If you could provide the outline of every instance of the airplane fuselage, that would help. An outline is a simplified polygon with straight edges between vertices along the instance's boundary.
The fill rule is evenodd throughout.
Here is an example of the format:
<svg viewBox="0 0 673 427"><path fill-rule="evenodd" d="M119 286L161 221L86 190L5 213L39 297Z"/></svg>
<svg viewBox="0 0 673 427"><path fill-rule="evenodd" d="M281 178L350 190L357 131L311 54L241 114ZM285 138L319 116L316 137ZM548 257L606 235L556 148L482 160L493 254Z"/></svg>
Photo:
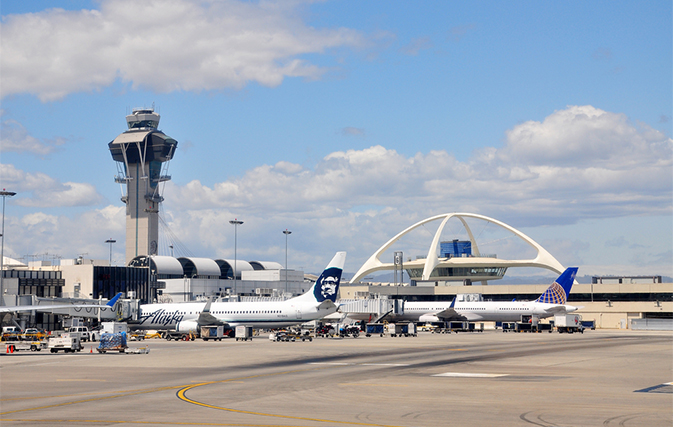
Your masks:
<svg viewBox="0 0 673 427"><path fill-rule="evenodd" d="M498 321L511 322L520 321L522 315L534 315L540 318L552 317L556 314L575 311L575 307L565 305L541 303L530 301L497 302L484 301L480 302L456 302L453 308L457 314L465 318L469 321ZM438 322L444 320L440 318L433 318L433 314L440 313L450 308L452 302L405 302L403 314L390 314L387 320L392 321L419 321ZM348 315L355 320L370 320L368 315Z"/></svg>
<svg viewBox="0 0 673 427"><path fill-rule="evenodd" d="M279 328L319 319L336 311L336 307L330 308L318 308L315 304L299 301L288 300L281 302L215 302L211 304L210 312L218 321L226 323L233 327L239 325L246 325L261 328ZM206 304L200 301L199 303L181 303L151 304L141 305L137 323L133 322L133 327L139 329L154 329L161 330L184 329L179 326L197 321Z"/></svg>

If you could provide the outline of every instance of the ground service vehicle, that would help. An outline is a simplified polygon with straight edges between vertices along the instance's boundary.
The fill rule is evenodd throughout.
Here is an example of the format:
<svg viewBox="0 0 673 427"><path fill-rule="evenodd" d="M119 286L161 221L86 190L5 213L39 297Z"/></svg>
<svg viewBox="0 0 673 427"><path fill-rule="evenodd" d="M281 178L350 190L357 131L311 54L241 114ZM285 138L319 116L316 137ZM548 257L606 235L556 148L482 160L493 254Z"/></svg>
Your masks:
<svg viewBox="0 0 673 427"><path fill-rule="evenodd" d="M23 340L25 341L17 341L7 344L6 351L8 353L12 353L15 351L29 350L32 351L40 351L45 348L47 348L47 341L29 341Z"/></svg>
<svg viewBox="0 0 673 427"><path fill-rule="evenodd" d="M191 330L186 332L174 331L163 331L163 335L165 339L169 341L172 340L178 341L182 340L183 341L194 341L196 337L195 332Z"/></svg>
<svg viewBox="0 0 673 427"><path fill-rule="evenodd" d="M56 353L62 350L67 353L70 352L78 352L82 350L82 347L80 339L78 335L72 335L69 333L64 333L59 336L54 337L50 337L48 341L48 347L51 353Z"/></svg>
<svg viewBox="0 0 673 427"><path fill-rule="evenodd" d="M564 333L562 332L571 333L578 332L583 333L584 329L581 316L577 314L567 314L565 315L558 315L554 317L554 323L559 333Z"/></svg>
<svg viewBox="0 0 673 427"><path fill-rule="evenodd" d="M71 333L75 333L79 334L80 340L83 342L92 341L96 341L98 337L94 332L89 331L88 327L84 326L71 326L67 331Z"/></svg>

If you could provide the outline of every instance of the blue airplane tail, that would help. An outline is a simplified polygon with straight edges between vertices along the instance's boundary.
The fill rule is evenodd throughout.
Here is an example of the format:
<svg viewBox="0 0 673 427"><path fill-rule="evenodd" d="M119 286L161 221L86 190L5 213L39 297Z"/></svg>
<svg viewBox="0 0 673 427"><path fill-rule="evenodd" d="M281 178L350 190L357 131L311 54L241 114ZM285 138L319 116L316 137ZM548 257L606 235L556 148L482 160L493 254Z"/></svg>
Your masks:
<svg viewBox="0 0 673 427"><path fill-rule="evenodd" d="M307 293L295 298L303 300L311 300L321 303L327 300L334 302L336 301L337 296L346 256L346 252L337 252L334 257L316 281L312 288Z"/></svg>
<svg viewBox="0 0 673 427"><path fill-rule="evenodd" d="M535 302L558 304L564 304L567 302L568 296L574 282L574 280L578 270L576 267L571 267L566 269L545 292L541 294L539 298Z"/></svg>
<svg viewBox="0 0 673 427"><path fill-rule="evenodd" d="M119 299L121 298L122 294L121 292L117 293L106 305L110 307L114 307L114 306Z"/></svg>

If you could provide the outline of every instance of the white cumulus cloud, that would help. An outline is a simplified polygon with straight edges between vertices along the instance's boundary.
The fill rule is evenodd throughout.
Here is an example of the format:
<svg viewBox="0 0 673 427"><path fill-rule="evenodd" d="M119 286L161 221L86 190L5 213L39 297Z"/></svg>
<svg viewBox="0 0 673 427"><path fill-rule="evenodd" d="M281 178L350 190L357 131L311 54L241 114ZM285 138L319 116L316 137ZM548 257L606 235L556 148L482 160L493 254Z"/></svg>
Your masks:
<svg viewBox="0 0 673 427"><path fill-rule="evenodd" d="M0 152L13 152L20 153L27 152L41 156L45 156L55 151L57 147L65 143L65 139L59 138L52 140L41 140L32 136L21 123L11 120L3 120L0 126Z"/></svg>
<svg viewBox="0 0 673 427"><path fill-rule="evenodd" d="M23 171L10 164L0 164L0 174L3 186L9 188L18 193L15 203L20 206L33 207L60 207L93 206L99 204L103 199L94 186L88 183L67 182L62 183L42 172L32 173Z"/></svg>
<svg viewBox="0 0 673 427"><path fill-rule="evenodd" d="M319 78L327 70L301 57L308 54L323 54L330 49L361 46L365 43L362 34L347 28L314 28L302 21L301 2L265 1L257 3L239 1L153 0L139 2L132 0L102 0L99 10L68 11L55 8L36 13L5 16L1 29L2 54L0 60L3 74L2 97L22 93L34 94L44 101L58 100L71 93L100 90L120 79L135 88L146 88L160 92L217 90L228 88L241 88L251 81L267 86L277 86L287 77Z"/></svg>

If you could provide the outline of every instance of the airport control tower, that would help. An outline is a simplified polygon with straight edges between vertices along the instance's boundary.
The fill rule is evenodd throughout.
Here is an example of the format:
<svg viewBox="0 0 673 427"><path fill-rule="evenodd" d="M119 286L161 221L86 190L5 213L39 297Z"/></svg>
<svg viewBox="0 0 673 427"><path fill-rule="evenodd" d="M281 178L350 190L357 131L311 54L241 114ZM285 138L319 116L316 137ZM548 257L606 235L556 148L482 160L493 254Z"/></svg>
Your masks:
<svg viewBox="0 0 673 427"><path fill-rule="evenodd" d="M118 173L114 180L122 185L122 200L126 205L126 265L136 256L145 255L157 255L158 243L159 204L163 201L161 183L172 179L167 173L168 166L177 146L177 141L166 135L158 129L160 117L153 109L133 109L132 114L125 116L129 129L109 143L110 152L117 165Z"/></svg>

